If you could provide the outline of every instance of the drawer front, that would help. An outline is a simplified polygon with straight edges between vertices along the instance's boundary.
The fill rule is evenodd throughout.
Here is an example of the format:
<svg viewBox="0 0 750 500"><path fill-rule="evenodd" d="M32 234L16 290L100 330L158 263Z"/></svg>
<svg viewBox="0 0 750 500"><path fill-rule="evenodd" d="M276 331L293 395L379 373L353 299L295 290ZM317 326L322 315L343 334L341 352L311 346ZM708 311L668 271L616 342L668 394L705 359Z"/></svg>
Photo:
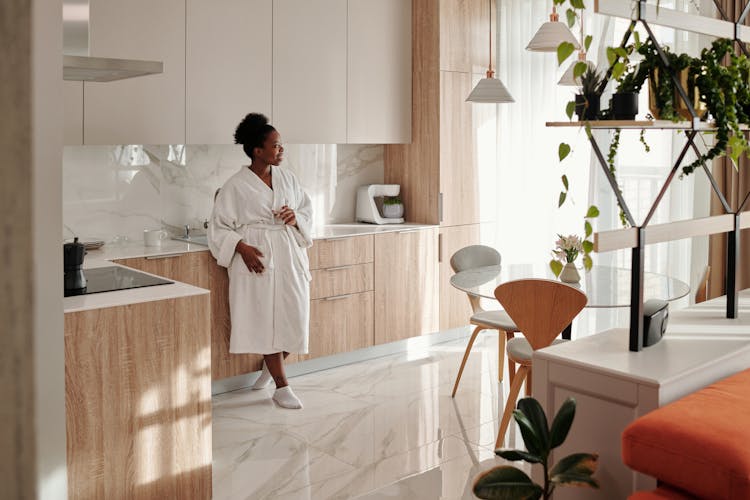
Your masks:
<svg viewBox="0 0 750 500"><path fill-rule="evenodd" d="M310 296L312 300L343 295L363 292L373 290L373 263L348 265L315 270L311 271L312 277Z"/></svg>
<svg viewBox="0 0 750 500"><path fill-rule="evenodd" d="M367 235L347 238L326 240L316 240L309 251L310 269L320 269L373 262L373 235Z"/></svg>
<svg viewBox="0 0 750 500"><path fill-rule="evenodd" d="M373 323L373 314L374 292L367 292L315 300L311 300L310 323L309 354L300 355L298 359L303 360L345 352L372 346L374 338Z"/></svg>

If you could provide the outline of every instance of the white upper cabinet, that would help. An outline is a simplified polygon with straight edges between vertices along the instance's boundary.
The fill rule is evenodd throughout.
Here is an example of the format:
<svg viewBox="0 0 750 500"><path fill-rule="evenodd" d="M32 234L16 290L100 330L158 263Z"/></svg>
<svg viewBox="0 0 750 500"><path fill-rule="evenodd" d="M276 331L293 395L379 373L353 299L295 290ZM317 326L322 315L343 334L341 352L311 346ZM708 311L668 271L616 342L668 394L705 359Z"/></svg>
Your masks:
<svg viewBox="0 0 750 500"><path fill-rule="evenodd" d="M235 127L248 112L261 112L271 118L272 74L272 0L187 0L186 67L186 131L188 144L232 144Z"/></svg>
<svg viewBox="0 0 750 500"><path fill-rule="evenodd" d="M154 60L164 62L164 72L160 74L104 83L86 83L84 87L84 144L181 144L185 142L185 0L90 0L90 56Z"/></svg>
<svg viewBox="0 0 750 500"><path fill-rule="evenodd" d="M279 131L284 142L291 143L311 143L334 144L347 142L347 0L274 0L273 13L273 124Z"/></svg>
<svg viewBox="0 0 750 500"><path fill-rule="evenodd" d="M411 0L348 0L348 77L347 108L348 120L347 143L411 143L411 137Z"/></svg>

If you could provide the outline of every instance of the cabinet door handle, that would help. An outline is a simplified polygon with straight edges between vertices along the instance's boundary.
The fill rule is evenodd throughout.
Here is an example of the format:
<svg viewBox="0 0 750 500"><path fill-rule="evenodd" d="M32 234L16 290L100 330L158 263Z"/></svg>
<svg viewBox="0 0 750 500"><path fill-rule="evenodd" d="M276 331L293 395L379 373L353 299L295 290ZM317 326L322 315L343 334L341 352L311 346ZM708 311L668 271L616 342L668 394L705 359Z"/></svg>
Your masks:
<svg viewBox="0 0 750 500"><path fill-rule="evenodd" d="M326 268L323 269L326 271L335 271L347 269L354 267L354 265L344 265L342 266L338 266Z"/></svg>
<svg viewBox="0 0 750 500"><path fill-rule="evenodd" d="M171 253L173 254L154 255L145 257L146 260L154 260L170 258L179 257L183 255L185 255L185 253Z"/></svg>
<svg viewBox="0 0 750 500"><path fill-rule="evenodd" d="M441 192L439 193L438 204L438 216L439 222L443 222L443 193Z"/></svg>
<svg viewBox="0 0 750 500"><path fill-rule="evenodd" d="M328 301L340 300L343 299L348 298L354 295L355 294L344 294L346 295L341 295L329 297L324 298L323 300Z"/></svg>

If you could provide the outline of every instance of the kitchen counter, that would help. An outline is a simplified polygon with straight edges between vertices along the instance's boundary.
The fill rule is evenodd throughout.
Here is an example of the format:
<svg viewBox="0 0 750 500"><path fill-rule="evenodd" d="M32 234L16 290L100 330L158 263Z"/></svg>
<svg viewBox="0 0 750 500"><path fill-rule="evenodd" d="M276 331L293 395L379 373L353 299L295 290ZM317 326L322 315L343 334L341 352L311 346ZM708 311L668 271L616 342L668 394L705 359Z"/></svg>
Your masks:
<svg viewBox="0 0 750 500"><path fill-rule="evenodd" d="M210 293L208 290L176 281L174 284L162 285L77 296L65 297L63 302L65 313L110 307ZM191 244L176 240L165 239L160 246L146 246L141 242L131 242L123 244L106 244L98 250L88 250L84 263L84 268L90 268L115 265L112 261L120 259L158 257L208 251L208 247L198 244ZM384 233L410 231L438 227L433 225L407 223L380 225L361 223L333 224L314 227L312 232L313 240L326 240Z"/></svg>
<svg viewBox="0 0 750 500"><path fill-rule="evenodd" d="M69 313L97 309L121 306L140 303L208 294L209 290L175 281L175 283L122 290L66 297L63 298L64 313ZM85 269L117 265L107 260L99 258L91 258L87 256L84 265Z"/></svg>
<svg viewBox="0 0 750 500"><path fill-rule="evenodd" d="M167 239L162 242L161 246L146 246L141 242L130 242L123 244L106 244L98 250L89 250L85 260L91 259L108 261L117 259L162 256L173 254L180 254L192 252L208 251L208 247L198 244L191 244L176 240ZM416 224L411 223L379 225L363 223L353 223L349 224L333 224L314 227L312 231L313 240L324 240L383 233L415 230L438 227L434 225Z"/></svg>

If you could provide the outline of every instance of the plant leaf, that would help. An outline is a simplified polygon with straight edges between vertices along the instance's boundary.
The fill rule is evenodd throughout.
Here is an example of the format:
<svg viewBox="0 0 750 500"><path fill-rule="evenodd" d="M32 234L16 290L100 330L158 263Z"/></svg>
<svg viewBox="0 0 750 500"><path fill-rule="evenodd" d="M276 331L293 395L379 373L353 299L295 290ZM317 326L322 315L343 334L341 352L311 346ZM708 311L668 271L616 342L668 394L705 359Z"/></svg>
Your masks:
<svg viewBox="0 0 750 500"><path fill-rule="evenodd" d="M639 33L636 31L633 32L634 40L634 46L636 50L641 47L641 42Z"/></svg>
<svg viewBox="0 0 750 500"><path fill-rule="evenodd" d="M534 427L535 433L539 438L542 449L539 455L546 459L550 450L550 438L548 422L545 414L539 402L535 399L531 397L525 397L518 401L517 408L524 413Z"/></svg>
<svg viewBox="0 0 750 500"><path fill-rule="evenodd" d="M570 190L569 189L569 184L568 179L566 175L562 175L561 179L566 191Z"/></svg>
<svg viewBox="0 0 750 500"><path fill-rule="evenodd" d="M570 0L570 4L576 9L585 9L585 5L583 0Z"/></svg>
<svg viewBox="0 0 750 500"><path fill-rule="evenodd" d="M572 28L576 21L576 14L574 10L570 8L566 10L567 23L569 28Z"/></svg>
<svg viewBox="0 0 750 500"><path fill-rule="evenodd" d="M557 48L557 53L558 65L562 65L565 60L573 53L575 49L574 45L570 42L561 42Z"/></svg>
<svg viewBox="0 0 750 500"><path fill-rule="evenodd" d="M587 35L585 38L584 44L584 48L587 53L592 42L592 37L591 35Z"/></svg>
<svg viewBox="0 0 750 500"><path fill-rule="evenodd" d="M473 487L473 491L476 496L483 499L506 500L522 499L527 500L535 500L540 498L544 490L532 481L526 474L512 466L499 466L488 471L477 477Z"/></svg>
<svg viewBox="0 0 750 500"><path fill-rule="evenodd" d="M558 208L562 206L566 200L567 194L566 192L560 192L558 203Z"/></svg>
<svg viewBox="0 0 750 500"><path fill-rule="evenodd" d="M606 54L608 62L610 66L616 61L617 57L616 53L613 47L607 47L606 50Z"/></svg>
<svg viewBox="0 0 750 500"><path fill-rule="evenodd" d="M582 61L578 61L574 66L573 70L573 74L574 80L579 81L580 77L585 73L588 68L588 65L584 62Z"/></svg>
<svg viewBox="0 0 750 500"><path fill-rule="evenodd" d="M495 454L507 460L513 461L517 461L522 460L531 463L541 463L542 461L541 457L521 450L510 450L502 449L497 451L496 449Z"/></svg>
<svg viewBox="0 0 750 500"><path fill-rule="evenodd" d="M550 479L553 483L560 484L573 484L593 487L598 489L598 483L590 476L596 471L598 460L598 455L587 453L576 453L562 458L550 471Z"/></svg>
<svg viewBox="0 0 750 500"><path fill-rule="evenodd" d="M571 146L566 143L560 143L558 149L558 151L559 161L563 161L569 154L571 150Z"/></svg>
<svg viewBox="0 0 750 500"><path fill-rule="evenodd" d="M593 232L593 230L591 224L587 221L585 221L584 225L585 233L585 237L588 238Z"/></svg>
<svg viewBox="0 0 750 500"><path fill-rule="evenodd" d="M573 112L574 114L576 104L575 101L569 101L566 106L566 115L568 116L569 120L572 120Z"/></svg>
<svg viewBox="0 0 750 500"><path fill-rule="evenodd" d="M627 58L628 56L627 51L625 48L621 47L618 47L614 49L617 56L624 58Z"/></svg>
<svg viewBox="0 0 750 500"><path fill-rule="evenodd" d="M553 449L561 445L565 440L572 424L575 415L576 405L575 398L569 397L563 403L559 409L553 420L550 434L551 438L551 448Z"/></svg>
<svg viewBox="0 0 750 500"><path fill-rule="evenodd" d="M595 205L591 205L593 206L590 206L585 217L586 218L593 218L597 217L600 213L599 209Z"/></svg>
<svg viewBox="0 0 750 500"><path fill-rule="evenodd" d="M559 276L563 268L563 264L559 261L554 259L550 261L549 266L551 270L556 277L560 277Z"/></svg>
<svg viewBox="0 0 750 500"><path fill-rule="evenodd" d="M534 426L522 411L517 409L513 411L513 415L521 431L525 446L529 453L541 456L542 448L542 444L539 437L536 433Z"/></svg>
<svg viewBox="0 0 750 500"><path fill-rule="evenodd" d="M590 255L587 254L583 256L583 263L584 267L587 271L591 270L591 269L593 265L593 261Z"/></svg>
<svg viewBox="0 0 750 500"><path fill-rule="evenodd" d="M589 240L583 240L582 245L585 254L586 253L587 254L593 251L593 242Z"/></svg>

